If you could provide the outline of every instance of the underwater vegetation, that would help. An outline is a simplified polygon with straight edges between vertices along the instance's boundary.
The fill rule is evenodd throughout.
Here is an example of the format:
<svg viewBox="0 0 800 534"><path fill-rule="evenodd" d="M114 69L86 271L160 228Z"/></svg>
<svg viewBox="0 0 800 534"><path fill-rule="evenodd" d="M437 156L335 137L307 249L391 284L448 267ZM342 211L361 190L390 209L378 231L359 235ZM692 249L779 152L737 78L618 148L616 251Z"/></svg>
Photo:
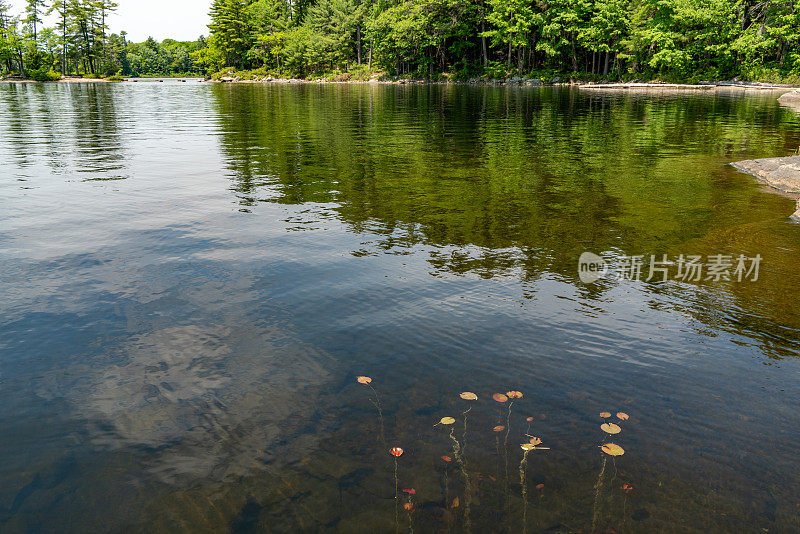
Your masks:
<svg viewBox="0 0 800 534"><path fill-rule="evenodd" d="M533 416L519 417L525 421L517 423L512 408L516 402L523 402L525 396L521 391L510 390L505 393L493 393L487 396L493 401L491 411L496 409L494 424L478 424L478 433L485 432L484 438L494 435L497 463L497 475L486 474L471 469L466 452L468 440L469 415L480 400L479 394L466 390L458 394L464 408L459 417L444 414L431 426L443 428L451 450L440 456L437 471L441 470L441 496L428 498L442 510L442 518L449 533L458 521L464 532L472 532L472 508L480 480L487 478L492 482L500 482L500 457L503 461L502 477L504 522L505 530L521 530L523 534L528 532L531 507L536 511L536 502L531 506L528 479L530 462L539 462L552 447L543 445L543 438L531 433L536 421ZM599 412L601 436L597 446L599 450L599 472L594 488L591 524L577 530L564 528L563 532L587 532L592 533L615 532L613 512L615 491L621 498L622 519L616 521L617 529L624 526L628 494L635 488L627 482L618 481L617 460L626 453L620 439L624 424L631 418L626 412L605 412ZM393 460L394 488L395 532L401 531L400 507L405 511L404 523L409 532L414 532L414 514L418 511L417 490L413 486L400 490L399 461L406 451L399 446L392 446L388 451ZM356 381L370 388L370 402L375 406L378 416L378 432L382 445L386 443L383 413L379 396L369 376L357 376ZM518 487L509 474L510 463L519 457L518 472L519 482ZM545 484L541 482L532 485L539 493L539 507ZM518 447L509 447L509 443L518 441ZM457 487L452 487L454 475Z"/></svg>

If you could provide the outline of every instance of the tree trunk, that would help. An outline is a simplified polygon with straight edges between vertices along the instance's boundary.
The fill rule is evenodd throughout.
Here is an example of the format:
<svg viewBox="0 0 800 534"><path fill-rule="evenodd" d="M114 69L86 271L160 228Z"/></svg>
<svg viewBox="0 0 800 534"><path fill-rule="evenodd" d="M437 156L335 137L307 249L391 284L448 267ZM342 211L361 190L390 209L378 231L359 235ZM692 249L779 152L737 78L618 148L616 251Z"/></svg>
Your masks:
<svg viewBox="0 0 800 534"><path fill-rule="evenodd" d="M607 76L609 71L609 57L610 53L609 51L605 51L605 62L603 74L605 76Z"/></svg>
<svg viewBox="0 0 800 534"><path fill-rule="evenodd" d="M575 42L574 37L571 41L572 63L573 68L573 72L578 72L577 64L577 56Z"/></svg>
<svg viewBox="0 0 800 534"><path fill-rule="evenodd" d="M24 78L26 77L26 73L24 65L24 61L23 52L21 49L18 49L18 58L20 73L23 79Z"/></svg>
<svg viewBox="0 0 800 534"><path fill-rule="evenodd" d="M357 28L357 61L359 66L360 66L362 62L361 58L362 56L362 50L361 31L360 24Z"/></svg>
<svg viewBox="0 0 800 534"><path fill-rule="evenodd" d="M487 51L486 36L481 36L482 44L482 56L483 56L482 60L484 68L488 66L488 58ZM485 31L485 23L483 19L481 21L481 32Z"/></svg>

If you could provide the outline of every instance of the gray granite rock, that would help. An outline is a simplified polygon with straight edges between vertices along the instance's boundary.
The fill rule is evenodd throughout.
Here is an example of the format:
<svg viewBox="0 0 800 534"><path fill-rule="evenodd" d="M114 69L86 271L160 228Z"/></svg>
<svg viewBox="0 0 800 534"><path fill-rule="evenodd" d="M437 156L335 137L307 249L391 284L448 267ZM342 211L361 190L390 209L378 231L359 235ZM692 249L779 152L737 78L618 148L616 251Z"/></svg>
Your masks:
<svg viewBox="0 0 800 534"><path fill-rule="evenodd" d="M732 163L733 167L740 171L753 175L762 182L780 191L795 194L800 194L800 156L782 157L748 160ZM800 222L800 202L798 202L798 209L792 216L793 220Z"/></svg>
<svg viewBox="0 0 800 534"><path fill-rule="evenodd" d="M781 105L791 107L800 111L800 90L795 90L784 94L779 97L779 102Z"/></svg>

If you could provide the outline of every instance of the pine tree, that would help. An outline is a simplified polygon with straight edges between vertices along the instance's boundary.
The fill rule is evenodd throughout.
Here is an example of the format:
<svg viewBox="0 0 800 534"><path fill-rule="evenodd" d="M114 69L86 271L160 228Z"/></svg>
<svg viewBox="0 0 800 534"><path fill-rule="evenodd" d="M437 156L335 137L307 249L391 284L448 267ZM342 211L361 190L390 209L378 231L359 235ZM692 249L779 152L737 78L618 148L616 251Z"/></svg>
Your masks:
<svg viewBox="0 0 800 534"><path fill-rule="evenodd" d="M38 44L38 27L42 22L42 15L45 10L45 4L44 0L27 0L26 11L27 16L25 20L31 31L34 44Z"/></svg>

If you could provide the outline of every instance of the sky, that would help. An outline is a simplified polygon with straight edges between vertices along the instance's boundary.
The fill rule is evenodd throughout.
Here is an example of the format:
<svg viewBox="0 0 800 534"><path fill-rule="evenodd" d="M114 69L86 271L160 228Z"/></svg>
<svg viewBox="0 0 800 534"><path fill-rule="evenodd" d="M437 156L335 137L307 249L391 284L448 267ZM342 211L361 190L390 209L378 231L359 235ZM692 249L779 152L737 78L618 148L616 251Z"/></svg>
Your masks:
<svg viewBox="0 0 800 534"><path fill-rule="evenodd" d="M108 20L111 33L127 32L129 40L136 42L144 41L149 35L160 41L167 38L179 40L194 40L201 35L207 35L208 13L211 0L116 0L119 5L118 12ZM24 11L26 0L11 0L13 13L20 14ZM46 25L51 25L52 21L46 20Z"/></svg>

